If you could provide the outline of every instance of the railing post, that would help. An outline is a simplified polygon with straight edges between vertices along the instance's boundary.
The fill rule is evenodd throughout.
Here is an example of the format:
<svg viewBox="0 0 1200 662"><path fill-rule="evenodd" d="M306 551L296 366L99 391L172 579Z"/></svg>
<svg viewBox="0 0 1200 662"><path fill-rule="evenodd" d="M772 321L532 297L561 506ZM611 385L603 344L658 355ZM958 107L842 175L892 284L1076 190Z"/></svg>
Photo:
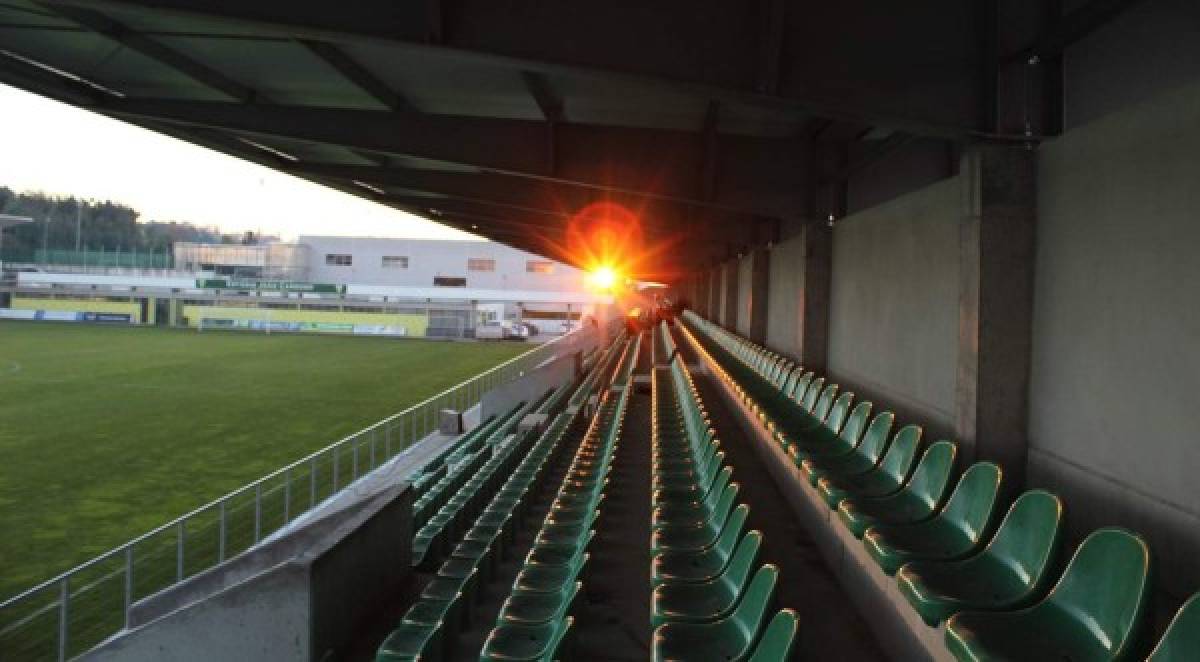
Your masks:
<svg viewBox="0 0 1200 662"><path fill-rule="evenodd" d="M131 544L125 548L124 604L125 627L130 627L130 615L133 598L133 545Z"/></svg>
<svg viewBox="0 0 1200 662"><path fill-rule="evenodd" d="M283 510L283 521L286 525L290 520L290 506L291 496L292 470L290 467L285 473L284 501Z"/></svg>
<svg viewBox="0 0 1200 662"><path fill-rule="evenodd" d="M259 481L255 486L254 521L254 543L257 544L261 537L261 503L262 485Z"/></svg>
<svg viewBox="0 0 1200 662"><path fill-rule="evenodd" d="M369 454L370 466L373 470L376 465L376 451L377 439L376 428L372 428L371 437L370 453Z"/></svg>
<svg viewBox="0 0 1200 662"><path fill-rule="evenodd" d="M313 456L310 460L310 509L315 507L317 492L317 469L316 456Z"/></svg>
<svg viewBox="0 0 1200 662"><path fill-rule="evenodd" d="M336 494L340 471L339 470L340 445L331 450L333 454L332 469L331 497Z"/></svg>
<svg viewBox="0 0 1200 662"><path fill-rule="evenodd" d="M359 468L359 449L360 441L356 436L352 441L353 448L352 451L352 481L357 480Z"/></svg>
<svg viewBox="0 0 1200 662"><path fill-rule="evenodd" d="M227 516L226 499L222 499L219 504L218 543L218 562L223 562L225 558L226 552L227 524Z"/></svg>
<svg viewBox="0 0 1200 662"><path fill-rule="evenodd" d="M60 583L58 645L57 657L60 662L64 661L67 656L69 628L68 626L69 608L69 582L70 574L64 576Z"/></svg>
<svg viewBox="0 0 1200 662"><path fill-rule="evenodd" d="M389 459L392 457L391 450L391 432L392 424L390 421L385 424L385 457Z"/></svg>
<svg viewBox="0 0 1200 662"><path fill-rule="evenodd" d="M186 527L185 526L186 520L181 520L178 525L177 534L177 563L176 582L182 581L184 572L184 558L185 536Z"/></svg>

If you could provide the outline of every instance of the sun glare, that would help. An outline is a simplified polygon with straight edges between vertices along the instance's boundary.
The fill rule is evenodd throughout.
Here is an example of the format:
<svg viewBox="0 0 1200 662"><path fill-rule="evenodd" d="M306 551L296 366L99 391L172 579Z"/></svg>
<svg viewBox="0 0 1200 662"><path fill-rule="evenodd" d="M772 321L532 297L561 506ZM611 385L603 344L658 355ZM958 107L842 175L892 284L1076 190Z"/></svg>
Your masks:
<svg viewBox="0 0 1200 662"><path fill-rule="evenodd" d="M612 289L617 284L618 276L616 272L612 267L606 266L600 266L591 271L588 276L588 281L593 288L603 291L607 291Z"/></svg>

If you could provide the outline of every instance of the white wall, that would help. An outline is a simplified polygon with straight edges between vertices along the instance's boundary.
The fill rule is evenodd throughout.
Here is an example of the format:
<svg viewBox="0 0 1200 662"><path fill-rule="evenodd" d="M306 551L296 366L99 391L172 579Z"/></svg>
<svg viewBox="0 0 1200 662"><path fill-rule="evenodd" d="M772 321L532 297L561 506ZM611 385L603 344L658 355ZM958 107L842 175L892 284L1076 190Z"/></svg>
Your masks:
<svg viewBox="0 0 1200 662"><path fill-rule="evenodd" d="M751 308L755 303L752 299L753 273L753 252L737 260L736 267L738 273L737 282L736 318L735 322L737 332L747 337L751 336ZM757 305L762 305L762 302L757 302Z"/></svg>
<svg viewBox="0 0 1200 662"><path fill-rule="evenodd" d="M300 236L299 242L310 246L310 280L314 282L349 283L372 285L432 286L434 276L465 277L469 288L529 290L583 290L586 286L582 270L555 261L552 274L530 273L526 267L527 261L549 261L545 258L496 243L481 241L447 241L368 238ZM469 258L495 259L495 272L468 271ZM385 269L381 267L382 256L403 256L409 259L407 269ZM354 263L350 266L326 266L326 254L352 254Z"/></svg>
<svg viewBox="0 0 1200 662"><path fill-rule="evenodd" d="M804 236L800 235L774 245L770 250L767 313L766 344L775 350L799 358L801 351L801 335L799 327L801 317L800 306L803 298L804 266Z"/></svg>
<svg viewBox="0 0 1200 662"><path fill-rule="evenodd" d="M828 373L845 388L849 388L942 429L954 429L958 333L959 221L962 217L961 178L955 177L842 219L834 228L828 364Z"/></svg>

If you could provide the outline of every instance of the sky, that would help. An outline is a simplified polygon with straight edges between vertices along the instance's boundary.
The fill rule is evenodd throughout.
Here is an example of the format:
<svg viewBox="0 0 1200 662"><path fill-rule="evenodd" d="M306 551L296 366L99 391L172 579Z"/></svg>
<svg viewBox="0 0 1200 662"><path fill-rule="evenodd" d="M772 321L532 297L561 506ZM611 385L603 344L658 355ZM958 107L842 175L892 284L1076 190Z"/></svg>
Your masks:
<svg viewBox="0 0 1200 662"><path fill-rule="evenodd" d="M72 195L124 203L142 212L141 220L186 221L232 233L250 230L291 240L301 234L409 238L467 239L475 237L415 216L211 150L0 84L0 185L19 191L41 191L56 195Z"/></svg>

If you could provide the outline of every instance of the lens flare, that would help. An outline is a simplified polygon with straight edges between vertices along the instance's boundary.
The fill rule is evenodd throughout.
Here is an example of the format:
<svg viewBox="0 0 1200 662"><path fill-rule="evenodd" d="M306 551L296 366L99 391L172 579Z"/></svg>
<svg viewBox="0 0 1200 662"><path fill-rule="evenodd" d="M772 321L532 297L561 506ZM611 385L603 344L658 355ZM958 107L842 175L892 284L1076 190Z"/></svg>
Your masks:
<svg viewBox="0 0 1200 662"><path fill-rule="evenodd" d="M618 274L612 267L606 266L600 266L591 271L588 275L588 282L594 288L601 291L610 291L615 287L618 281Z"/></svg>

